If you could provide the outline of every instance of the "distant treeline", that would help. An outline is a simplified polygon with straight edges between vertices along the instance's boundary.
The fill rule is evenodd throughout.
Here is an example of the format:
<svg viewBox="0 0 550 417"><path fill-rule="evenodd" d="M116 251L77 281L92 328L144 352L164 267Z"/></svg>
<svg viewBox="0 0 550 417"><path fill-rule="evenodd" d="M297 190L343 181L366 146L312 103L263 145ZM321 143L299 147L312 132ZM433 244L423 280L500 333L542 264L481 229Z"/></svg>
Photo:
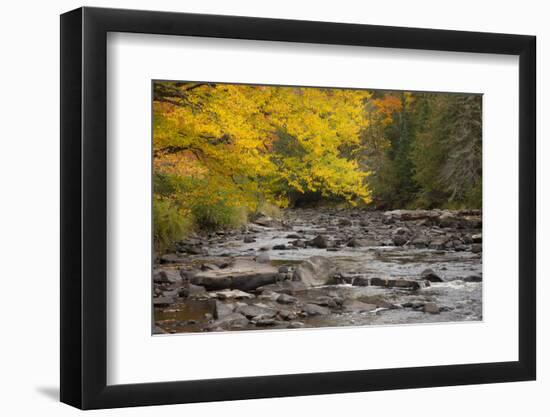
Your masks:
<svg viewBox="0 0 550 417"><path fill-rule="evenodd" d="M238 226L250 216L263 211L275 216L278 208L307 204L336 204L382 208L481 208L482 174L481 95L262 86L182 82L155 82L153 92L155 242L160 250L188 230Z"/></svg>

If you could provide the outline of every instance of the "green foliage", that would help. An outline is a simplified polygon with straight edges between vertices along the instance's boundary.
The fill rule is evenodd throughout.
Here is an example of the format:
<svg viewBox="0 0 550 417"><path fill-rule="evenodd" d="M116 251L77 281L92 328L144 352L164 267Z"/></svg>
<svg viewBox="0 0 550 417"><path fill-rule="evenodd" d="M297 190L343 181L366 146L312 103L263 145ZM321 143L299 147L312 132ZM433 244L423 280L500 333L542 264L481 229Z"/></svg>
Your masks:
<svg viewBox="0 0 550 417"><path fill-rule="evenodd" d="M191 222L173 203L167 200L154 199L153 206L153 237L155 252L160 254L171 248L172 244L178 240L182 239L191 228Z"/></svg>
<svg viewBox="0 0 550 417"><path fill-rule="evenodd" d="M235 228L246 223L247 217L247 213L245 208L232 205L225 199L221 198L215 201L203 200L199 200L194 202L191 207L191 214L195 224L200 229L209 231L222 229Z"/></svg>

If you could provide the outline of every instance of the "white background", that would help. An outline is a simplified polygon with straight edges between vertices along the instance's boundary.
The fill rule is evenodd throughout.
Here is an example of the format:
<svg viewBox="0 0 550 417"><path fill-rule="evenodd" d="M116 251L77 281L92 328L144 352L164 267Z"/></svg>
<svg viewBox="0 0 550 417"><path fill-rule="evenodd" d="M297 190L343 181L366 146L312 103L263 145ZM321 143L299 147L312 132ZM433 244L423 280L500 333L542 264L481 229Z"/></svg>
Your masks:
<svg viewBox="0 0 550 417"><path fill-rule="evenodd" d="M517 361L517 303L518 135L518 57L508 56L316 45L127 34L111 34L108 38L108 243L108 384L115 384L367 369L508 361ZM151 310L143 307L150 303L151 197L150 179L151 153L151 79L172 79L352 87L483 93L484 216L483 291L483 322L401 326L370 326L358 328L194 334L160 337L150 337ZM173 361L183 352L201 352L197 361ZM502 240L501 232L504 224L509 228L508 242ZM208 367L199 359L208 357Z"/></svg>
<svg viewBox="0 0 550 417"><path fill-rule="evenodd" d="M55 4L32 2L4 5L2 13L2 102L2 148L0 165L3 196L0 228L2 239L2 300L0 304L3 336L0 346L1 394L0 410L7 415L74 415L77 411L56 402L58 387L58 323L59 221L58 92L59 88L58 13L82 5L73 1L60 1ZM538 38L538 55L539 183L539 308L539 380L535 382L294 398L104 411L93 413L101 415L176 415L196 413L203 415L272 415L305 413L328 416L343 412L386 415L458 416L487 414L504 416L523 415L543 416L548 414L549 407L546 394L550 388L550 367L548 363L550 309L545 301L550 295L550 287L546 279L550 271L543 259L549 249L550 220L540 214L550 210L548 191L542 190L550 174L540 163L550 157L547 144L542 144L542 137L548 134L548 123L541 119L550 97L549 83L541 81L540 76L548 68L550 29L547 24L544 2L465 1L450 4L434 1L355 2L351 1L328 2L284 1L264 3L255 1L203 1L189 4L178 1L135 1L88 1L88 5L260 16L410 26L536 34ZM503 230L503 239L507 239L507 231Z"/></svg>

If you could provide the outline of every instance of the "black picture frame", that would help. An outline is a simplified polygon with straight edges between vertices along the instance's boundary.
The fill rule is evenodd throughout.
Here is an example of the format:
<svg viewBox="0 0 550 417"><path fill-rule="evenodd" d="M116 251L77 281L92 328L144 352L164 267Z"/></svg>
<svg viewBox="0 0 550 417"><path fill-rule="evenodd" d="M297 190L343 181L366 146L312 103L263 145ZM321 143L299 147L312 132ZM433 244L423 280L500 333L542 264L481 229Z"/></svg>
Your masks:
<svg viewBox="0 0 550 417"><path fill-rule="evenodd" d="M533 380L536 376L536 134L536 38L531 36L288 20L83 7L61 15L61 361L61 401L82 409L89 409L306 395ZM107 180L106 41L108 32L121 32L329 44L515 55L519 58L519 361L506 362L267 376L135 384L110 386L106 384L107 366Z"/></svg>

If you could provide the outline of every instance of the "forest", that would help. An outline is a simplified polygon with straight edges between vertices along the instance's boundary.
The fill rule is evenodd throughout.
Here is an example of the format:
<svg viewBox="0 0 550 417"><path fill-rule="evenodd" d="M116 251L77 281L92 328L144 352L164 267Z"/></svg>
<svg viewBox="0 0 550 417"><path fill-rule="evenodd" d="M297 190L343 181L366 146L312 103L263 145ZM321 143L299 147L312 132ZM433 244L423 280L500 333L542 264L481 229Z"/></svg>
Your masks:
<svg viewBox="0 0 550 417"><path fill-rule="evenodd" d="M154 244L156 253L164 253L177 241L194 232L239 228L257 215L276 217L286 209L300 207L346 207L371 210L412 209L480 209L482 202L482 95L476 94L443 93L229 84L214 83L153 81L153 192Z"/></svg>

